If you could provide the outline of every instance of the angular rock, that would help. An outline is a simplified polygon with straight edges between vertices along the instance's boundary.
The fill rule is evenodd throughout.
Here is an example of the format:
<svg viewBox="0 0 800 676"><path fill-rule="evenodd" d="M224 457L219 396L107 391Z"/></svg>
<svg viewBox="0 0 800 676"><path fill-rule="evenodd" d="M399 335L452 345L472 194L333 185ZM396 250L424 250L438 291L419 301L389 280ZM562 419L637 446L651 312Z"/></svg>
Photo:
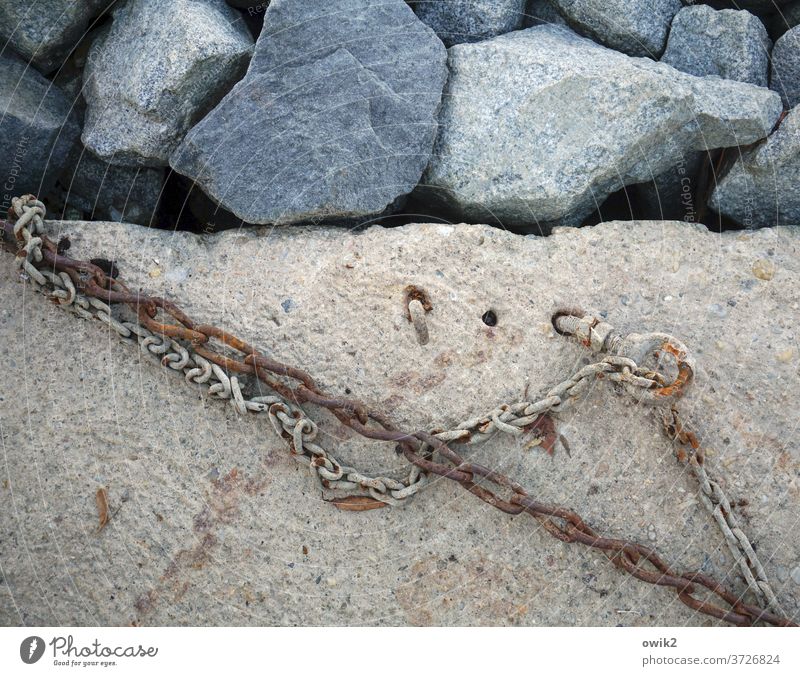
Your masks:
<svg viewBox="0 0 800 676"><path fill-rule="evenodd" d="M0 5L0 39L4 43L10 44L18 53L44 73L49 73L60 66L80 41L91 20L112 6L116 0L47 0L47 2L24 0L4 0Z"/></svg>
<svg viewBox="0 0 800 676"><path fill-rule="evenodd" d="M682 6L680 0L550 0L566 19L570 26L582 34L590 37L604 45L633 56L645 56L656 59L663 53L672 19Z"/></svg>
<svg viewBox="0 0 800 676"><path fill-rule="evenodd" d="M67 164L69 154L79 138L81 128L66 96L33 68L16 58L0 56L0 98L3 110L0 120L0 186L2 197L0 213L6 214L12 197L28 193L45 196Z"/></svg>
<svg viewBox="0 0 800 676"><path fill-rule="evenodd" d="M3 571L1 625L420 625L687 626L720 625L583 549L558 541L533 522L501 513L448 480L432 480L408 506L355 513L336 510L274 432L265 414L236 415L232 406L113 336L105 324L80 320L21 285L11 256L0 250L0 359L6 388L0 400L4 482L0 488L0 555ZM350 393L408 430L448 426L504 404L541 396L592 358L588 349L554 334L549 317L561 306L595 309L623 333L666 331L683 340L697 359L697 381L677 404L710 452L705 460L732 499L747 499L747 519L740 519L787 614L800 622L800 596L789 574L800 562L799 512L800 432L797 422L800 316L790 309L800 305L800 228L714 234L702 227L666 222L619 222L581 229L558 229L551 238L523 237L485 226L424 224L356 232L326 227L233 230L208 237L114 223L47 223L48 234L68 233L73 256L115 258L125 284L175 301L197 321L219 325L284 363L303 367L334 396ZM736 596L746 592L715 523L700 502L697 485L658 428L651 407L597 380L557 424L572 453L557 445L554 457L532 446L535 435L498 435L482 444L456 448L471 461L504 471L543 502L568 505L604 534L652 545L676 570L699 570L724 580ZM317 442L349 466L399 477L408 468L391 443L363 441L315 406L306 409L319 424ZM426 317L431 341L421 347L405 314L404 289L411 283L427 290L434 308ZM95 494L106 486L112 519L98 536ZM491 308L498 324L489 328L480 319ZM25 359L21 344L37 350Z"/></svg>
<svg viewBox="0 0 800 676"><path fill-rule="evenodd" d="M684 8L678 12L673 21L666 49L661 61L687 73L698 76L712 75L766 87L768 83L769 53L772 45L764 25L755 15L743 10L715 10L705 5L697 5Z"/></svg>
<svg viewBox="0 0 800 676"><path fill-rule="evenodd" d="M265 23L246 78L235 86L215 110L192 130L170 160L175 170L195 180L213 200L249 223L287 223L313 219L357 217L379 213L415 187L428 161L436 131L436 115L447 74L445 49L433 31L421 22L403 0L336 0L311 5L300 0L273 0L266 12Z"/></svg>
<svg viewBox="0 0 800 676"><path fill-rule="evenodd" d="M480 43L454 46L449 51L450 76L440 117L440 133L420 192L443 201L461 217L473 221L491 220L519 227L557 223L577 225L611 193L623 186L646 181L670 168L692 151L749 143L767 136L781 112L780 98L770 90L727 80L694 77L647 59L635 59L602 47L560 26L538 26Z"/></svg>
<svg viewBox="0 0 800 676"><path fill-rule="evenodd" d="M526 13L526 0L422 0L411 3L418 17L435 31L446 46L466 42L476 42L518 29L523 27Z"/></svg>
<svg viewBox="0 0 800 676"><path fill-rule="evenodd" d="M194 123L210 110L243 74L251 53L253 41L238 12L221 0L132 0L116 9L111 30L96 40L92 46L84 74L87 109L83 140L85 145L100 158L118 165L135 166L166 166L170 155Z"/></svg>
<svg viewBox="0 0 800 676"><path fill-rule="evenodd" d="M60 179L60 196L64 205L80 211L85 220L104 220L149 225L158 207L165 177L165 168L135 167L123 167L110 164L96 157L80 144L72 153L68 169Z"/></svg>
<svg viewBox="0 0 800 676"><path fill-rule="evenodd" d="M748 228L757 228L778 225L800 225L800 192L796 189L800 181L800 107L790 111L777 130L765 142L743 152L727 174L720 179L712 195L709 203L712 208Z"/></svg>
<svg viewBox="0 0 800 676"><path fill-rule="evenodd" d="M776 42L772 52L772 62L770 82L770 87L780 94L786 108L792 108L800 102L800 26L796 26L788 31Z"/></svg>

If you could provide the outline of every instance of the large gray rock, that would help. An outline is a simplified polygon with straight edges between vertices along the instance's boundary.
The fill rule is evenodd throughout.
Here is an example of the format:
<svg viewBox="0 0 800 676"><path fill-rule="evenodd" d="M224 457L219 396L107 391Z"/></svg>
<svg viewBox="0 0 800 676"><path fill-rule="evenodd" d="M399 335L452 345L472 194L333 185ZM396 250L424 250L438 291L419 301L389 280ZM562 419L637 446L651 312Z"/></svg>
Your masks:
<svg viewBox="0 0 800 676"><path fill-rule="evenodd" d="M266 12L265 23L246 77L189 135L170 160L174 169L195 180L212 199L250 223L285 223L311 219L356 217L379 213L415 187L428 161L436 131L436 115L447 74L445 49L433 31L421 22L403 0L338 0L310 5L301 0L273 0Z"/></svg>
<svg viewBox="0 0 800 676"><path fill-rule="evenodd" d="M770 87L774 90L779 92L787 108L791 108L800 103L800 26L796 26L785 33L775 44L772 54L772 64L770 82Z"/></svg>
<svg viewBox="0 0 800 676"><path fill-rule="evenodd" d="M698 76L712 75L766 87L768 83L769 53L772 45L764 25L755 15L743 10L715 10L705 5L698 5L683 8L674 18L667 45L662 61L684 72Z"/></svg>
<svg viewBox="0 0 800 676"><path fill-rule="evenodd" d="M47 194L68 162L68 155L79 139L80 127L66 95L32 67L13 57L0 56L0 99L3 103L0 118L0 186L2 197L0 213L6 214L13 196L29 193L43 196Z"/></svg>
<svg viewBox="0 0 800 676"><path fill-rule="evenodd" d="M142 166L166 166L170 155L193 124L209 111L243 74L252 50L252 39L239 14L222 0L132 0L116 9L111 30L93 42L84 74L87 109L82 142L100 158L119 165Z"/></svg>
<svg viewBox="0 0 800 676"><path fill-rule="evenodd" d="M628 577L597 552L557 541L530 519L502 514L446 480L434 480L406 507L355 513L335 510L262 416L237 417L233 408L110 335L107 325L77 320L19 283L11 256L0 251L0 359L5 387L0 394L3 475L0 484L0 625L568 625L699 626L720 624L680 604L674 594ZM702 227L666 222L617 222L584 229L559 229L549 238L523 237L483 226L418 225L354 232L326 227L244 229L207 237L110 223L48 223L48 233L69 233L74 256L115 258L126 283L177 302L199 321L223 326L281 361L304 367L330 392L361 397L407 429L449 425L525 396L538 397L591 359L588 350L553 333L549 318L557 307L595 308L622 332L668 331L685 341L698 361L697 381L678 405L700 433L708 466L724 483L740 522L754 543L785 612L800 622L800 583L790 574L799 565L800 437L797 418L800 317L789 309L800 305L800 228L714 234ZM676 463L648 408L599 380L558 424L572 452L558 446L553 457L530 446L531 438L502 436L463 450L468 459L507 472L543 502L566 504L608 537L626 537L654 547L678 570L700 570L725 580L737 596L747 589L689 473ZM321 424L318 440L345 463L401 477L406 465L390 444L364 442L313 406L307 410ZM428 345L420 346L405 315L404 288L418 284L431 296ZM99 534L95 493L107 488L111 520ZM498 316L495 328L482 324L481 315L492 308Z"/></svg>
<svg viewBox="0 0 800 676"><path fill-rule="evenodd" d="M72 0L3 0L0 4L0 39L4 44L9 44L23 57L44 73L48 73L60 67L69 54L79 43L92 19L114 4L114 0L83 0L79 2Z"/></svg>
<svg viewBox="0 0 800 676"><path fill-rule="evenodd" d="M800 225L800 193L797 188L800 183L800 108L794 108L767 141L741 153L728 173L720 179L711 197L709 206L746 227L764 227L776 225Z"/></svg>
<svg viewBox="0 0 800 676"><path fill-rule="evenodd" d="M693 77L647 59L634 59L595 44L560 26L538 26L480 43L454 46L449 51L450 76L440 118L440 134L420 191L442 201L464 219L481 222L490 219L516 226L557 223L579 225L608 195L623 186L649 180L673 166L691 151L750 143L767 135L781 113L781 99L770 90L727 80Z"/></svg>
<svg viewBox="0 0 800 676"><path fill-rule="evenodd" d="M682 6L680 0L551 0L565 18L571 27L605 45L633 56L646 56L657 59L663 52L672 19Z"/></svg>
<svg viewBox="0 0 800 676"><path fill-rule="evenodd" d="M466 42L474 42L497 36L523 27L527 0L420 0L412 4L418 17L435 31L446 46Z"/></svg>

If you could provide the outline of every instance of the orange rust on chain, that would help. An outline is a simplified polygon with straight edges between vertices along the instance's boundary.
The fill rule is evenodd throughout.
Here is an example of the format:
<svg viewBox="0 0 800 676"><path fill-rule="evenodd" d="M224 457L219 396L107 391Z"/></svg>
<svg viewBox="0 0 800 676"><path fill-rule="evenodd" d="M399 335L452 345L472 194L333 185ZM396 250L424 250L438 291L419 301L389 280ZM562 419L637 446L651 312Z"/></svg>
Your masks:
<svg viewBox="0 0 800 676"><path fill-rule="evenodd" d="M144 326L155 333L187 341L196 353L228 371L252 373L287 400L313 403L326 409L342 423L365 438L397 444L397 450L423 471L452 480L488 504L510 514L526 513L537 520L551 536L566 543L577 543L603 552L613 564L630 575L652 585L673 588L679 600L693 610L736 625L751 625L759 621L776 626L797 626L792 621L761 608L743 603L741 599L712 578L699 572L676 573L650 548L625 540L601 537L575 512L565 507L537 502L515 481L482 465L468 462L446 443L426 431L404 432L395 428L387 417L357 401L332 397L319 388L311 376L299 369L281 364L262 355L247 343L216 327L196 324L176 305L164 299L131 292L120 281L109 278L98 266L61 255L52 241L42 235L43 261L35 265L40 268L67 272L81 293L111 303L124 303L133 309ZM337 508L347 511L363 511L385 507L385 503L368 496L350 496L332 501ZM670 345L663 346L679 360L679 376L673 384L656 391L664 394L681 391L692 375L684 355ZM665 425L669 436L693 447L700 462L702 457L697 440L692 433L684 429L673 408L673 420ZM555 437L555 427L551 418L544 414L528 427L545 432L546 449ZM212 337L244 355L240 360L216 352L210 341ZM512 492L508 500L500 497L487 487L487 482ZM173 317L178 324L167 324L155 320L158 309ZM3 235L13 240L13 225L0 221ZM695 593L701 586L714 601L697 599ZM293 387L277 378L287 378L300 383ZM435 451L444 462L432 459Z"/></svg>
<svg viewBox="0 0 800 676"><path fill-rule="evenodd" d="M678 374L674 381L669 385L654 389L653 392L656 396L669 397L675 397L681 395L693 376L693 371L686 361L686 353L672 345L669 341L665 341L660 348L675 357L678 364Z"/></svg>

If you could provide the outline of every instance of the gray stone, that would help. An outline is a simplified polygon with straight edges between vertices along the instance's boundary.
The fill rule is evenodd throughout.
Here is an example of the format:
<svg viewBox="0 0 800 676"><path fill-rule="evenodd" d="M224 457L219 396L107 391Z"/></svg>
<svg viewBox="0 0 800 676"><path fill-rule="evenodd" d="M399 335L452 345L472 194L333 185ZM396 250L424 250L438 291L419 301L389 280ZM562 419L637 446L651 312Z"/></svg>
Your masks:
<svg viewBox="0 0 800 676"><path fill-rule="evenodd" d="M72 0L4 0L0 5L0 38L4 44L9 44L23 57L44 73L49 73L59 67L81 40L92 19L114 4L114 0L83 0L79 2Z"/></svg>
<svg viewBox="0 0 800 676"><path fill-rule="evenodd" d="M423 24L402 0L337 0L312 5L300 0L273 0L266 12L265 23L246 77L188 136L170 160L175 170L197 181L207 195L240 218L251 223L285 223L314 219L356 217L378 213L414 188L427 164L436 132L436 115L447 75L445 49L432 30Z"/></svg>
<svg viewBox="0 0 800 676"><path fill-rule="evenodd" d="M435 31L446 46L466 42L474 42L497 36L523 27L527 0L422 0L411 3L418 17Z"/></svg>
<svg viewBox="0 0 800 676"><path fill-rule="evenodd" d="M527 14L525 27L529 27L542 24L549 24L566 25L566 21L558 12L549 0L530 0L527 9Z"/></svg>
<svg viewBox="0 0 800 676"><path fill-rule="evenodd" d="M530 519L502 514L447 480L433 480L408 506L357 513L334 509L262 415L243 416L138 350L111 337L105 325L72 317L19 283L11 256L0 251L0 352L5 386L0 393L3 456L0 499L1 625L508 625L697 626L721 624L686 607L669 590L660 591L619 571L601 554L557 541ZM97 222L47 224L47 231L69 234L74 256L115 258L125 283L176 301L197 320L221 325L281 361L304 367L334 395L347 392L386 412L405 429L449 425L526 396L538 398L592 357L585 348L554 334L549 319L563 305L599 309L622 332L667 331L684 340L697 358L697 380L679 404L706 448L706 459L732 500L749 500L739 517L787 614L800 622L797 586L776 576L778 565L791 571L800 561L798 472L800 468L798 313L786 310L800 304L800 228L714 234L705 228L669 222L617 222L584 229L557 229L551 238L525 237L483 226L417 225L355 232L327 227L244 229L208 236ZM557 424L572 453L558 446L554 457L529 446L530 438L502 436L462 450L469 459L514 476L542 502L568 505L604 535L647 541L646 523L654 526L659 554L677 570L701 570L724 580L737 596L747 590L689 472L675 462L649 408L599 380ZM347 464L400 477L406 467L393 445L362 441L318 409L307 408L320 425L319 441ZM421 347L404 313L404 288L420 285L431 295L430 342ZM99 534L95 493L106 486L111 520ZM775 272L771 281L757 277L752 268L769 261ZM496 311L498 324L491 329L480 320L487 308Z"/></svg>
<svg viewBox="0 0 800 676"><path fill-rule="evenodd" d="M800 179L800 108L794 108L767 141L752 148L743 151L727 174L720 179L710 199L710 207L746 227L765 227L780 224L800 224L800 193L797 189Z"/></svg>
<svg viewBox="0 0 800 676"><path fill-rule="evenodd" d="M13 57L0 56L0 96L3 112L0 118L0 185L2 197L0 213L5 214L14 196L29 193L43 196L47 194L66 165L69 153L78 140L81 128L66 96L32 67Z"/></svg>
<svg viewBox="0 0 800 676"><path fill-rule="evenodd" d="M66 172L61 177L59 194L64 205L82 212L84 219L116 221L149 225L159 203L165 176L165 168L135 167L121 167L110 164L98 158L79 144L73 152Z"/></svg>
<svg viewBox="0 0 800 676"><path fill-rule="evenodd" d="M449 51L450 75L440 116L440 133L420 192L453 208L460 218L480 222L492 219L514 227L558 223L577 225L609 195L626 185L644 182L667 170L692 151L750 143L767 135L781 113L780 98L770 90L727 80L694 77L647 59L634 59L598 45L559 26L538 26L475 44L453 46Z"/></svg>
<svg viewBox="0 0 800 676"><path fill-rule="evenodd" d="M170 155L194 123L210 110L243 74L252 51L252 39L238 12L221 0L133 0L115 10L112 28L93 43L84 74L87 107L83 143L99 157L113 164L135 166L166 166Z"/></svg>
<svg viewBox="0 0 800 676"><path fill-rule="evenodd" d="M134 223L145 225L149 224L160 200L165 174L164 168L137 167L123 167L111 164L98 158L79 142L74 147L56 187L48 196L47 202L51 210L63 213L65 218L79 220L105 220ZM83 68L92 41L108 29L102 29L91 35L87 36L60 68L54 81L65 93L72 106L79 123L82 125L86 106L83 96Z"/></svg>
<svg viewBox="0 0 800 676"><path fill-rule="evenodd" d="M785 33L775 44L772 54L772 64L770 82L770 87L780 93L786 107L791 109L800 102L800 26L796 26Z"/></svg>
<svg viewBox="0 0 800 676"><path fill-rule="evenodd" d="M680 0L551 0L573 29L609 47L633 56L644 56L657 59L663 52L672 19L682 6Z"/></svg>
<svg viewBox="0 0 800 676"><path fill-rule="evenodd" d="M766 87L768 83L769 53L772 45L764 25L757 17L747 11L727 10L715 10L703 4L683 8L674 18L667 45L662 61L684 72L698 76L712 75Z"/></svg>

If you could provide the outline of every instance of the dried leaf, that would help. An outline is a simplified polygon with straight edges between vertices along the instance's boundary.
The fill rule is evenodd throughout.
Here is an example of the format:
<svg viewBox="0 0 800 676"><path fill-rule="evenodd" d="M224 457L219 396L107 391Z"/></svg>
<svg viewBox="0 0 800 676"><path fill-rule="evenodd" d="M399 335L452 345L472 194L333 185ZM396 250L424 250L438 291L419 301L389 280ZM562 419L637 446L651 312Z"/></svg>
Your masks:
<svg viewBox="0 0 800 676"><path fill-rule="evenodd" d="M106 488L99 488L96 493L96 500L99 516L99 521L98 532L100 532L107 524L109 520L108 499Z"/></svg>
<svg viewBox="0 0 800 676"><path fill-rule="evenodd" d="M342 498L337 498L330 501L339 509L345 511L364 511L386 507L386 503L374 499L368 496L349 496Z"/></svg>

